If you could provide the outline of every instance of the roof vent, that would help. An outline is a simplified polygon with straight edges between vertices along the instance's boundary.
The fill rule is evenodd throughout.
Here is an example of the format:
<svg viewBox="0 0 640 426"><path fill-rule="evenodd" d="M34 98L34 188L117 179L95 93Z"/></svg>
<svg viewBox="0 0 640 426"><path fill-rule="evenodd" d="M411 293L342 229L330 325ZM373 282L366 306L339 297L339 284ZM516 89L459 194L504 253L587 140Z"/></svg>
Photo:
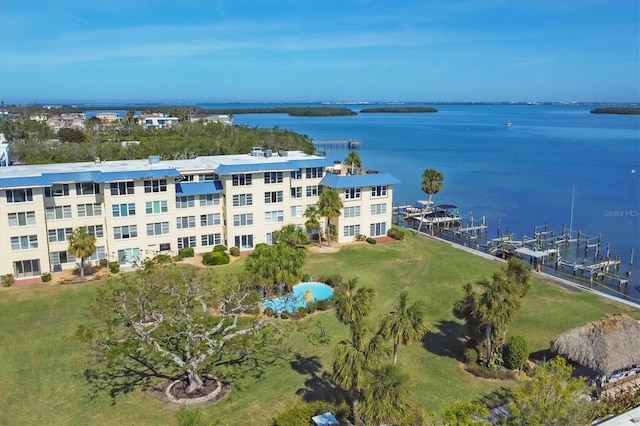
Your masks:
<svg viewBox="0 0 640 426"><path fill-rule="evenodd" d="M95 156L97 157L94 157L94 163L97 164L101 163L101 158L99 156Z"/></svg>
<svg viewBox="0 0 640 426"><path fill-rule="evenodd" d="M160 156L158 155L150 155L148 158L149 164L158 164L160 161Z"/></svg>

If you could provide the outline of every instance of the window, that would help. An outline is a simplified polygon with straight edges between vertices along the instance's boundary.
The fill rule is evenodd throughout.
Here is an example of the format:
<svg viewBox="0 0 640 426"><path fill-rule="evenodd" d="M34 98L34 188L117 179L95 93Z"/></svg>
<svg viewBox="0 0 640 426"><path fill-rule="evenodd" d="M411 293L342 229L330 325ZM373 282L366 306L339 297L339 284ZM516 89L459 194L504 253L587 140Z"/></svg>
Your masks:
<svg viewBox="0 0 640 426"><path fill-rule="evenodd" d="M253 248L253 235L242 235L240 236L235 236L234 239L234 245L239 248L242 249L249 249Z"/></svg>
<svg viewBox="0 0 640 426"><path fill-rule="evenodd" d="M233 174L232 177L232 186L250 186L252 183L252 175L250 174Z"/></svg>
<svg viewBox="0 0 640 426"><path fill-rule="evenodd" d="M354 188L346 188L344 191L344 198L347 199L360 199L361 197L361 189L360 187L356 187Z"/></svg>
<svg viewBox="0 0 640 426"><path fill-rule="evenodd" d="M298 169L297 171L291 171L290 173L290 177L292 180L301 179L302 179L302 169Z"/></svg>
<svg viewBox="0 0 640 426"><path fill-rule="evenodd" d="M128 181L126 182L114 182L110 183L110 192L112 196L125 195L129 195L134 194L134 181Z"/></svg>
<svg viewBox="0 0 640 426"><path fill-rule="evenodd" d="M370 236L379 236L386 235L386 222L381 222L379 223L374 223L370 225Z"/></svg>
<svg viewBox="0 0 640 426"><path fill-rule="evenodd" d="M167 179L157 179L155 180L148 180L144 181L144 193L150 193L167 192Z"/></svg>
<svg viewBox="0 0 640 426"><path fill-rule="evenodd" d="M302 187L292 187L291 190L291 198L301 198L303 194L302 191Z"/></svg>
<svg viewBox="0 0 640 426"><path fill-rule="evenodd" d="M349 226L344 226L344 236L346 237L359 235L360 233L360 225L347 225Z"/></svg>
<svg viewBox="0 0 640 426"><path fill-rule="evenodd" d="M119 226L113 228L114 232L114 239L128 239L137 237L137 225L131 225L127 226Z"/></svg>
<svg viewBox="0 0 640 426"><path fill-rule="evenodd" d="M176 220L177 225L177 229L181 229L192 228L196 226L195 217L196 216L184 216L180 217L177 217Z"/></svg>
<svg viewBox="0 0 640 426"><path fill-rule="evenodd" d="M182 175L182 181L187 182L192 182L196 180L197 179L195 179L197 175L191 174L187 175Z"/></svg>
<svg viewBox="0 0 640 426"><path fill-rule="evenodd" d="M178 238L177 242L178 244L178 249L179 249L187 247L195 247L196 245L196 237L194 236L191 236L187 237L182 237Z"/></svg>
<svg viewBox="0 0 640 426"><path fill-rule="evenodd" d="M253 216L252 212L247 214L238 214L233 216L234 226L248 226L253 224Z"/></svg>
<svg viewBox="0 0 640 426"><path fill-rule="evenodd" d="M381 185L379 186L372 186L371 191L371 196L374 197L386 197L387 195L387 186L385 185Z"/></svg>
<svg viewBox="0 0 640 426"><path fill-rule="evenodd" d="M68 219L72 217L71 206L67 205L67 206L46 207L46 218L47 220Z"/></svg>
<svg viewBox="0 0 640 426"><path fill-rule="evenodd" d="M20 236L11 238L11 247L12 251L26 250L38 248L38 242L37 235L29 235L27 236Z"/></svg>
<svg viewBox="0 0 640 426"><path fill-rule="evenodd" d="M104 235L104 230L103 225L89 225L91 226L87 226L87 233L97 238L102 238Z"/></svg>
<svg viewBox="0 0 640 426"><path fill-rule="evenodd" d="M194 207L195 205L195 196L177 196L176 199L176 208L181 209Z"/></svg>
<svg viewBox="0 0 640 426"><path fill-rule="evenodd" d="M283 172L265 172L264 175L264 183L266 184L281 183L283 182Z"/></svg>
<svg viewBox="0 0 640 426"><path fill-rule="evenodd" d="M214 173L208 173L206 174L199 174L198 176L198 180L201 181L210 181L219 180L218 175Z"/></svg>
<svg viewBox="0 0 640 426"><path fill-rule="evenodd" d="M101 204L97 203L91 203L89 204L81 204L77 205L77 209L78 217L83 217L102 216L102 208Z"/></svg>
<svg viewBox="0 0 640 426"><path fill-rule="evenodd" d="M73 232L73 228L68 228L52 229L48 230L48 241L52 243L58 242L62 242L67 241Z"/></svg>
<svg viewBox="0 0 640 426"><path fill-rule="evenodd" d="M204 246L213 246L222 244L221 234L220 233L216 233L214 234L210 234L202 235L201 238L201 245Z"/></svg>
<svg viewBox="0 0 640 426"><path fill-rule="evenodd" d="M112 211L113 217L121 217L134 216L136 212L135 203L127 203L125 204L116 204L112 205Z"/></svg>
<svg viewBox="0 0 640 426"><path fill-rule="evenodd" d="M320 194L318 186L307 186L306 189L306 196L308 197L317 196Z"/></svg>
<svg viewBox="0 0 640 426"><path fill-rule="evenodd" d="M50 187L45 188L45 197L54 197L69 196L69 185L67 184L54 184Z"/></svg>
<svg viewBox="0 0 640 426"><path fill-rule="evenodd" d="M37 224L36 223L34 210L29 212L10 213L8 214L9 222L9 227L28 226Z"/></svg>
<svg viewBox="0 0 640 426"><path fill-rule="evenodd" d="M149 223L146 225L147 231L147 236L154 236L168 234L169 232L169 222L157 222L155 223Z"/></svg>
<svg viewBox="0 0 640 426"><path fill-rule="evenodd" d="M381 215L386 214L387 208L387 204L385 203L381 203L379 204L372 204L371 207L371 215Z"/></svg>
<svg viewBox="0 0 640 426"><path fill-rule="evenodd" d="M234 194L232 199L233 205L234 207L245 206L251 206L252 204L252 194Z"/></svg>
<svg viewBox="0 0 640 426"><path fill-rule="evenodd" d="M169 251L171 250L170 243L163 243L159 244L159 251Z"/></svg>
<svg viewBox="0 0 640 426"><path fill-rule="evenodd" d="M105 247L103 246L99 246L97 247L96 248L96 252L95 252L90 256L87 259L94 261L100 260L102 259L106 259L106 254Z"/></svg>
<svg viewBox="0 0 640 426"><path fill-rule="evenodd" d="M203 226L209 226L220 225L221 223L221 218L219 213L215 213L217 214L205 214L200 216L200 225Z"/></svg>
<svg viewBox="0 0 640 426"><path fill-rule="evenodd" d="M68 263L75 263L76 261L75 256L67 251L56 251L50 253L50 260L52 265L58 265Z"/></svg>
<svg viewBox="0 0 640 426"><path fill-rule="evenodd" d="M350 207L345 207L344 210L344 218L347 218L360 217L360 206L352 206Z"/></svg>
<svg viewBox="0 0 640 426"><path fill-rule="evenodd" d="M167 213L168 211L168 205L166 200L162 200L164 201L158 201L146 202L145 204L145 208L146 214L156 214Z"/></svg>
<svg viewBox="0 0 640 426"><path fill-rule="evenodd" d="M6 190L6 197L7 203L16 203L29 202L33 201L33 196L31 187L24 189L12 189Z"/></svg>
<svg viewBox="0 0 640 426"><path fill-rule="evenodd" d="M303 216L303 206L301 205L297 206L291 206L290 210L290 214L292 218L301 217Z"/></svg>
<svg viewBox="0 0 640 426"><path fill-rule="evenodd" d="M265 192L265 203L274 203L283 202L283 191L273 191L269 192Z"/></svg>
<svg viewBox="0 0 640 426"><path fill-rule="evenodd" d="M265 215L265 223L269 224L270 223L277 223L284 222L284 215L282 210L278 210L280 211L274 211L266 212Z"/></svg>
<svg viewBox="0 0 640 426"><path fill-rule="evenodd" d="M220 203L220 199L219 194L204 194L199 196L200 204L201 207L208 206L219 205Z"/></svg>
<svg viewBox="0 0 640 426"><path fill-rule="evenodd" d="M128 248L126 249L122 249L117 251L118 264L134 263L139 261L140 257L140 248Z"/></svg>
<svg viewBox="0 0 640 426"><path fill-rule="evenodd" d="M20 278L24 277L37 276L41 275L39 259L28 260L18 261L14 262L14 273L15 277Z"/></svg>
<svg viewBox="0 0 640 426"><path fill-rule="evenodd" d="M81 182L75 184L76 188L76 194L79 195L88 195L99 194L100 192L99 187L100 189L99 184L92 182Z"/></svg>
<svg viewBox="0 0 640 426"><path fill-rule="evenodd" d="M324 175L324 168L322 167L313 167L311 168L306 168L306 177L307 179L312 178L322 178Z"/></svg>

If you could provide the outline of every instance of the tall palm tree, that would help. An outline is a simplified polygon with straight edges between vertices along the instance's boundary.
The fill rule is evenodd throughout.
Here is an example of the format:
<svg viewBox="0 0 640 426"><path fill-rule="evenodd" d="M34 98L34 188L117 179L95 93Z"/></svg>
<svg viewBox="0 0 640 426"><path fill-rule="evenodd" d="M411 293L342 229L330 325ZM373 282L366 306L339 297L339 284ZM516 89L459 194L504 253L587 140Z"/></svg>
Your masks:
<svg viewBox="0 0 640 426"><path fill-rule="evenodd" d="M421 186L422 191L429 195L427 207L431 205L432 197L435 194L441 191L443 187L443 182L444 178L441 172L435 169L425 169L422 175L422 179ZM421 220L418 228L418 232L420 231L423 221ZM423 220L426 213L426 208L423 212L422 218Z"/></svg>
<svg viewBox="0 0 640 426"><path fill-rule="evenodd" d="M86 258L96 252L96 238L88 233L87 227L79 227L74 229L69 239L68 251L75 256L80 258L80 271L81 277L84 281L84 263Z"/></svg>
<svg viewBox="0 0 640 426"><path fill-rule="evenodd" d="M359 321L351 325L351 338L338 342L335 348L332 378L341 388L347 392L351 401L355 425L361 425L358 406L365 382L367 371L377 366L384 357L388 354L388 350L384 347L384 338L379 334L375 334L368 338L372 332Z"/></svg>
<svg viewBox="0 0 640 426"><path fill-rule="evenodd" d="M362 161L360 155L355 151L350 151L347 157L345 158L344 163L349 165L352 169L356 167L362 167Z"/></svg>
<svg viewBox="0 0 640 426"><path fill-rule="evenodd" d="M364 389L360 412L366 423L375 425L384 424L404 424L403 420L407 419L411 412L413 407L413 399L410 386L409 376L401 371L399 366L387 364L371 369L368 375Z"/></svg>
<svg viewBox="0 0 640 426"><path fill-rule="evenodd" d="M335 189L325 189L321 194L318 201L318 206L319 214L326 219L326 226L325 231L327 234L328 245L331 246L331 237L330 226L331 220L339 217L343 208L343 203L338 193Z"/></svg>
<svg viewBox="0 0 640 426"><path fill-rule="evenodd" d="M336 315L340 322L348 325L356 323L364 318L371 312L373 299L375 295L374 289L367 287L357 287L357 278L351 278L347 283L340 286L336 290L334 297L334 303Z"/></svg>
<svg viewBox="0 0 640 426"><path fill-rule="evenodd" d="M305 223L305 227L308 232L312 232L317 231L322 227L320 222L321 218L317 205L311 205L305 210L304 215L307 219ZM321 245L321 234L318 232L319 245Z"/></svg>
<svg viewBox="0 0 640 426"><path fill-rule="evenodd" d="M422 301L417 301L410 305L408 301L408 293L404 290L400 295L398 303L395 307L395 310L384 315L380 324L380 332L384 337L392 339L393 343L393 365L397 365L398 349L400 344L406 345L420 340L428 330L424 304Z"/></svg>

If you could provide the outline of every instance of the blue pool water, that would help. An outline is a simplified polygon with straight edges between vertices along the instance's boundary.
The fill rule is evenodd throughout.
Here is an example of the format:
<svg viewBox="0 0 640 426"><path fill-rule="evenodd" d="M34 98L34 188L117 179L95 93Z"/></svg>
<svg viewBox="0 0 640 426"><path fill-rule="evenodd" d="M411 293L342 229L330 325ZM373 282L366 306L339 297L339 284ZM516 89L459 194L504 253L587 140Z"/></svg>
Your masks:
<svg viewBox="0 0 640 426"><path fill-rule="evenodd" d="M265 301L262 305L263 309L270 308L275 312L295 312L300 307L306 307L307 303L304 299L307 290L311 290L314 300L317 301L328 299L333 296L333 289L327 284L316 282L305 282L293 286L291 293L285 296Z"/></svg>

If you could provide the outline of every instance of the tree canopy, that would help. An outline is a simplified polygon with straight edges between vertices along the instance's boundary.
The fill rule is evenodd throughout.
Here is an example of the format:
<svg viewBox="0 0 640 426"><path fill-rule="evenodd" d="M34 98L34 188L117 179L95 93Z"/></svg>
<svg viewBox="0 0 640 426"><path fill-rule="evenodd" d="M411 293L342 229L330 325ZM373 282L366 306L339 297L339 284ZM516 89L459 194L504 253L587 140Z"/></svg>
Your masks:
<svg viewBox="0 0 640 426"><path fill-rule="evenodd" d="M84 278L84 263L86 258L96 252L96 240L95 236L89 234L86 227L78 227L73 230L69 240L68 251L75 256L80 258L80 273L83 280Z"/></svg>

